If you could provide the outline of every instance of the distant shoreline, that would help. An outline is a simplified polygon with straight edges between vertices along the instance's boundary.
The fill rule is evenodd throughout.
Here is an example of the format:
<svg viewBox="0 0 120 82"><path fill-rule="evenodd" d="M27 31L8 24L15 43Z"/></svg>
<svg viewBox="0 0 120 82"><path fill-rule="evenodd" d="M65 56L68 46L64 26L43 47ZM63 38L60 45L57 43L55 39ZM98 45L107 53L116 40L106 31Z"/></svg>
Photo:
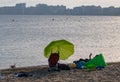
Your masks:
<svg viewBox="0 0 120 82"><path fill-rule="evenodd" d="M14 15L19 16L35 16L33 15L38 16L120 16L120 15L50 15L52 14L48 15L50 14L46 15L40 14L41 15L32 14L34 15L28 14L29 15L25 14L17 14L19 15L15 14L11 15L12 14L0 14L0 16L5 15L5 16L9 15L14 16Z"/></svg>
<svg viewBox="0 0 120 82"><path fill-rule="evenodd" d="M111 6L107 7L103 7L103 8L100 6L91 5L85 6L79 6L73 7L73 9L66 8L66 6L62 5L50 6L46 4L38 4L35 6L26 7L26 3L18 3L14 6L10 6L0 7L0 14L3 15L97 15L102 16L100 15L115 16L120 16L120 8L118 7Z"/></svg>

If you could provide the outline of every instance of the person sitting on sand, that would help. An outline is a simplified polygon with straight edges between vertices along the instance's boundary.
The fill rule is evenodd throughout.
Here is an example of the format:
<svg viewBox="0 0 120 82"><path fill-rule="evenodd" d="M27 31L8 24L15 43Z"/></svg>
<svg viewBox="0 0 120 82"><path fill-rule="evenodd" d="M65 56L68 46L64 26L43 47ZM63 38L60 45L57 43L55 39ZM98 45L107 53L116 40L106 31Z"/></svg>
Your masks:
<svg viewBox="0 0 120 82"><path fill-rule="evenodd" d="M59 67L59 53L51 53L51 54L48 60L49 66L49 67L48 71L55 70L55 71L59 71L60 70Z"/></svg>
<svg viewBox="0 0 120 82"><path fill-rule="evenodd" d="M86 58L84 59L81 58L77 61L73 61L73 63L77 63L82 61L87 62L90 60L91 60L92 53L90 53L89 58L90 59Z"/></svg>

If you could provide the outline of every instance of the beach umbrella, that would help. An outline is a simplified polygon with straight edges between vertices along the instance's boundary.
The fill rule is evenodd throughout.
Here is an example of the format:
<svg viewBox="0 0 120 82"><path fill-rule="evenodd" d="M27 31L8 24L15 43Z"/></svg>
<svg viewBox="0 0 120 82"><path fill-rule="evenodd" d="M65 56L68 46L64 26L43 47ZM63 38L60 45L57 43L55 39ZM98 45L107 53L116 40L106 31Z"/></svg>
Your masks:
<svg viewBox="0 0 120 82"><path fill-rule="evenodd" d="M74 53L74 45L70 42L66 40L55 40L57 41L53 41L48 44L44 49L44 56L47 58L49 58L52 52L53 53L59 53L59 56L61 60L65 60L66 59Z"/></svg>

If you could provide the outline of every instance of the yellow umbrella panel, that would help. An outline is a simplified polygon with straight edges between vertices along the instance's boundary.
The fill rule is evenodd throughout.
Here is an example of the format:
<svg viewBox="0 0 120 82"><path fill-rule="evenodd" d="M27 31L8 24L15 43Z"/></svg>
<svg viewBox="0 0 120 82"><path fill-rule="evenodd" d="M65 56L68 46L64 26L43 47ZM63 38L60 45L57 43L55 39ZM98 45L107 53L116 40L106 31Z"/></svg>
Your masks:
<svg viewBox="0 0 120 82"><path fill-rule="evenodd" d="M74 45L70 42L66 40L55 40L57 41L53 41L48 44L44 49L44 56L48 58L50 58L48 57L52 54L50 53L58 53L59 51L59 55L61 60L65 60L66 59L74 53Z"/></svg>

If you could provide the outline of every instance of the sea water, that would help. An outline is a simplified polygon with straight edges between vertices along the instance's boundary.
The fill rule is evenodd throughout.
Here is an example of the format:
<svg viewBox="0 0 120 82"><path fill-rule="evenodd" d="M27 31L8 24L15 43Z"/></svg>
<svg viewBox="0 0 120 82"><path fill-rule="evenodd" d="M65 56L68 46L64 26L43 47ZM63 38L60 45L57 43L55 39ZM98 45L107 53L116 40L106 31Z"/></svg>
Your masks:
<svg viewBox="0 0 120 82"><path fill-rule="evenodd" d="M0 69L7 68L8 68L12 65L16 64L16 67L32 66L41 65L47 65L48 63L47 58L44 57L44 49L50 42L54 40L65 39L73 43L75 51L73 55L68 58L67 60L61 61L59 62L64 63L72 63L72 62L81 58L88 58L90 53L93 53L92 57L100 53L102 53L104 57L106 62L116 62L120 61L120 17L118 16L69 16L49 15L0 15Z"/></svg>

